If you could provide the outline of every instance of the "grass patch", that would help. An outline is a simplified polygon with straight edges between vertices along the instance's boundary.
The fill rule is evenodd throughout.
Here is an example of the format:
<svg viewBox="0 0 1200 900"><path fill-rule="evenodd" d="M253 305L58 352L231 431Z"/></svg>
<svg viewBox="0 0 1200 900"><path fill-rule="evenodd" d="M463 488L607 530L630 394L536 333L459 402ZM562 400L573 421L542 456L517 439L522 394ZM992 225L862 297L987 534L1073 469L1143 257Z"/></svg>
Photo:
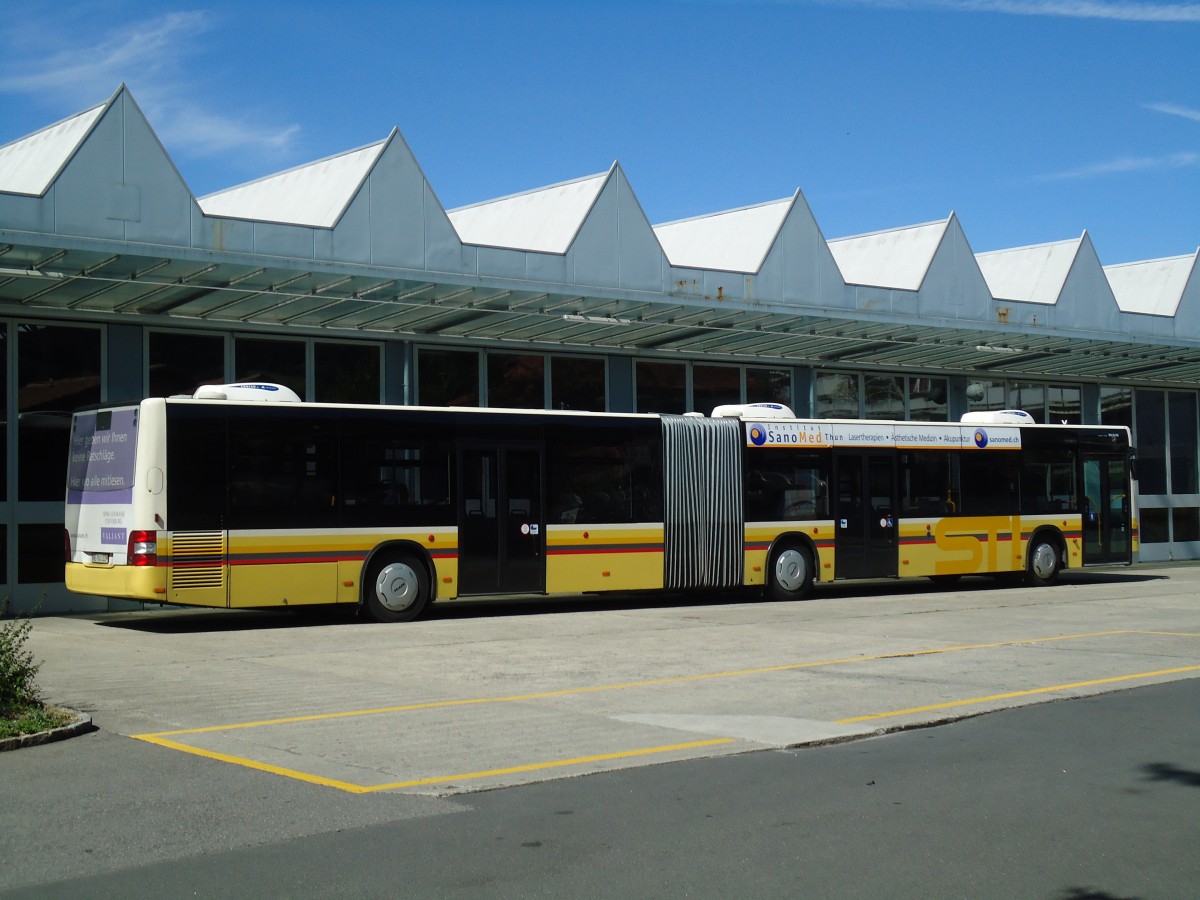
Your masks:
<svg viewBox="0 0 1200 900"><path fill-rule="evenodd" d="M48 706L39 705L23 708L12 708L0 711L0 739L26 735L61 727L72 723L77 718L74 713Z"/></svg>

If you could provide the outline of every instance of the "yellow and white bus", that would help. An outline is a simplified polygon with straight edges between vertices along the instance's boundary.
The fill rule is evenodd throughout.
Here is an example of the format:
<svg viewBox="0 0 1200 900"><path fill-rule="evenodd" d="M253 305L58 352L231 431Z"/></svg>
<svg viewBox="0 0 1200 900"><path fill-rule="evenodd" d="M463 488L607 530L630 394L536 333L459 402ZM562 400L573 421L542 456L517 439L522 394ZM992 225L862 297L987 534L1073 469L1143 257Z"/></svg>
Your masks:
<svg viewBox="0 0 1200 900"><path fill-rule="evenodd" d="M1049 583L1066 567L1133 562L1138 540L1130 434L1124 427L1035 425L1021 412L974 415L962 423L802 420L775 403L720 407L710 417L491 409L361 406L304 403L284 387L252 384L200 389L193 398L158 398L75 413L73 423L66 506L67 586L77 592L169 604L242 609L350 604L377 621L409 621L431 602L486 595L754 588L778 599L799 599L816 583L844 579L1022 573L1033 584Z"/></svg>

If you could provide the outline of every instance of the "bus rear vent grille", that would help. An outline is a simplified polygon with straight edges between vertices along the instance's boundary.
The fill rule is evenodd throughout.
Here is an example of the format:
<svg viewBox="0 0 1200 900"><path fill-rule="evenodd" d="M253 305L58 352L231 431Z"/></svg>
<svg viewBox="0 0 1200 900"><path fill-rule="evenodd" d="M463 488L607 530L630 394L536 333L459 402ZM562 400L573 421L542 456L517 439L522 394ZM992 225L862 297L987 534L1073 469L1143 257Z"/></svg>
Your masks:
<svg viewBox="0 0 1200 900"><path fill-rule="evenodd" d="M224 587L224 564L226 552L224 531L200 532L174 533L171 542L171 585L173 589L180 590Z"/></svg>

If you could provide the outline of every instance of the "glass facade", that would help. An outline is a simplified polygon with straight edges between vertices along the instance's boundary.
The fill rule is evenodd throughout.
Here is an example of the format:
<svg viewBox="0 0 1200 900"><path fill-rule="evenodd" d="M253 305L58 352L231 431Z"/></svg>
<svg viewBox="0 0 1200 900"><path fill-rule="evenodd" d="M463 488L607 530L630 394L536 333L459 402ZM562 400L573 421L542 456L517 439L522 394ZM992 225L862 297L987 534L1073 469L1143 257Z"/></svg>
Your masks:
<svg viewBox="0 0 1200 900"><path fill-rule="evenodd" d="M1197 416L1196 395L1189 392L1173 392L1168 393L1170 481L1170 492L1174 494L1194 494L1198 492L1197 473Z"/></svg>
<svg viewBox="0 0 1200 900"><path fill-rule="evenodd" d="M1136 396L1136 411L1139 487L1143 495L1165 494L1167 490L1166 406L1164 392L1149 390L1138 390Z"/></svg>
<svg viewBox="0 0 1200 900"><path fill-rule="evenodd" d="M480 405L478 352L420 348L418 352L418 402L423 405L476 407Z"/></svg>
<svg viewBox="0 0 1200 900"><path fill-rule="evenodd" d="M1028 412L1038 424L1047 422L1046 413L1046 399L1047 389L1045 385L1036 383L1014 382L1009 385L1005 407L1011 409L1019 409Z"/></svg>
<svg viewBox="0 0 1200 900"><path fill-rule="evenodd" d="M1100 405L1100 423L1107 425L1118 425L1133 428L1134 423L1133 412L1133 388L1118 386L1101 386L1099 391Z"/></svg>
<svg viewBox="0 0 1200 900"><path fill-rule="evenodd" d="M9 347L7 323L0 322L0 399L3 423L0 427L0 433L3 437L6 450L6 460L9 453L8 434L11 417L8 410L8 371ZM0 466L0 502L8 500L8 465ZM7 542L5 541L5 553L7 550Z"/></svg>
<svg viewBox="0 0 1200 900"><path fill-rule="evenodd" d="M6 578L15 577L16 586L61 584L64 575L63 508L71 413L78 407L102 400L102 328L33 324L16 326L16 456L18 509L9 508L5 538L16 535L14 565L5 564ZM29 607L17 590L15 608ZM62 608L52 600L44 605L47 612Z"/></svg>
<svg viewBox="0 0 1200 900"><path fill-rule="evenodd" d="M820 372L816 377L814 395L814 418L859 418L859 377L853 374L830 372Z"/></svg>
<svg viewBox="0 0 1200 900"><path fill-rule="evenodd" d="M872 419L903 420L905 416L905 380L903 376L889 375L867 375L864 380L865 410L865 418Z"/></svg>
<svg viewBox="0 0 1200 900"><path fill-rule="evenodd" d="M551 357L551 386L552 408L563 410L582 410L600 412L607 411L606 366L603 359L576 357L556 357Z"/></svg>
<svg viewBox="0 0 1200 900"><path fill-rule="evenodd" d="M746 368L745 373L747 402L770 402L779 403L795 409L794 400L792 395L791 372L788 368Z"/></svg>
<svg viewBox="0 0 1200 900"><path fill-rule="evenodd" d="M169 332L151 331L148 337L148 396L192 395L199 386L225 383L225 340L222 336L173 331Z"/></svg>
<svg viewBox="0 0 1200 900"><path fill-rule="evenodd" d="M381 402L381 353L378 345L362 343L343 343L315 342L313 350L313 374L314 400L318 402L376 404Z"/></svg>
<svg viewBox="0 0 1200 900"><path fill-rule="evenodd" d="M691 406L692 410L708 415L718 406L728 404L736 404L741 402L741 371L738 367L695 364L693 368L693 400Z"/></svg>
<svg viewBox="0 0 1200 900"><path fill-rule="evenodd" d="M636 412L654 412L662 414L681 414L687 411L686 365L682 363L672 363L640 360L635 363Z"/></svg>
<svg viewBox="0 0 1200 900"><path fill-rule="evenodd" d="M1137 447L1141 536L1144 559L1196 558L1200 553L1200 422L1196 393L1189 391L1168 391L1138 388L1134 393L1134 432ZM1101 392L1102 416L1111 405L1115 407L1112 418L1120 419L1124 411L1115 388Z"/></svg>
<svg viewBox="0 0 1200 900"><path fill-rule="evenodd" d="M50 325L21 325L18 332L17 399L18 445L18 499L22 501L63 501L71 413L77 407L101 401L101 329ZM60 536L56 541L58 556L62 555Z"/></svg>
<svg viewBox="0 0 1200 900"><path fill-rule="evenodd" d="M980 380L972 379L967 386L967 398L969 411L993 411L1003 409L1019 409L1028 412L1035 422L1058 424L1085 424L1083 408L1082 389L1077 385L1050 384L1022 381Z"/></svg>
<svg viewBox="0 0 1200 900"><path fill-rule="evenodd" d="M908 413L906 418L915 421L947 421L949 417L949 386L946 378L908 377Z"/></svg>
<svg viewBox="0 0 1200 900"><path fill-rule="evenodd" d="M546 409L545 394L545 358L539 355L499 354L490 352L486 354L487 372L487 406L530 409Z"/></svg>
<svg viewBox="0 0 1200 900"><path fill-rule="evenodd" d="M1076 386L1051 385L1047 389L1047 422L1054 424L1083 424L1082 396L1080 388Z"/></svg>
<svg viewBox="0 0 1200 900"><path fill-rule="evenodd" d="M61 521L54 523L42 523L20 524L17 530L17 584L42 584L64 581L64 526Z"/></svg>
<svg viewBox="0 0 1200 900"><path fill-rule="evenodd" d="M897 374L872 373L861 376L850 373L822 372L816 375L814 418L862 418L884 420L947 421L949 417L949 381L944 378L909 376ZM862 388L861 410L859 400L860 381Z"/></svg>
<svg viewBox="0 0 1200 900"><path fill-rule="evenodd" d="M968 383L966 389L966 396L970 412L999 410L1007 407L1007 396L1004 381L971 379Z"/></svg>
<svg viewBox="0 0 1200 900"><path fill-rule="evenodd" d="M306 397L306 349L304 341L249 338L237 338L234 345L235 355L235 381L256 381L277 383L289 387L302 398Z"/></svg>

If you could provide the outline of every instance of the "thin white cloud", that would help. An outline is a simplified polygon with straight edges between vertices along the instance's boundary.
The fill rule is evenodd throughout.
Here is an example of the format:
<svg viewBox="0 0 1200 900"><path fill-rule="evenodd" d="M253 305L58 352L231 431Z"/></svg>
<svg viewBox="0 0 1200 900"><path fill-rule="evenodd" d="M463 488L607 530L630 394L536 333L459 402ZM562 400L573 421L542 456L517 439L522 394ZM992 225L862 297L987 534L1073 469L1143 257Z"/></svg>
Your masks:
<svg viewBox="0 0 1200 900"><path fill-rule="evenodd" d="M138 24L95 42L71 44L60 38L52 43L50 52L9 59L0 78L0 90L7 93L76 95L82 90L94 92L98 84L114 84L127 80L122 76L136 71L141 77L162 78L172 67L172 57L181 51L188 36L206 28L206 20L202 13L184 12L169 14L148 22ZM9 52L18 53L18 47L12 46Z"/></svg>
<svg viewBox="0 0 1200 900"><path fill-rule="evenodd" d="M1144 108L1149 110L1180 117L1194 121L1200 122L1200 110L1193 109L1170 103L1153 103L1149 104L1144 104Z"/></svg>
<svg viewBox="0 0 1200 900"><path fill-rule="evenodd" d="M1200 165L1200 153L1192 152L1181 152L1157 157L1122 157L1069 170L1038 176L1036 180L1045 181L1078 180L1140 172L1148 172L1189 168Z"/></svg>
<svg viewBox="0 0 1200 900"><path fill-rule="evenodd" d="M1129 0L809 0L824 5L976 13L993 13L1014 15L1144 22L1200 22L1200 3L1186 2L1182 3L1136 2Z"/></svg>
<svg viewBox="0 0 1200 900"><path fill-rule="evenodd" d="M211 16L201 11L179 11L141 21L122 23L96 35L85 32L92 23L87 15L68 21L80 23L81 32L73 34L70 25L58 24L52 32L15 27L0 37L3 61L0 65L0 94L40 97L69 114L95 104L120 84L126 83L170 152L188 156L208 156L248 150L272 158L284 157L299 133L299 125L269 125L247 118L234 118L204 105L202 87L188 76L186 60L201 49L205 34L216 26Z"/></svg>
<svg viewBox="0 0 1200 900"><path fill-rule="evenodd" d="M152 118L157 131L166 143L188 147L199 155L218 155L249 148L267 151L276 156L284 154L289 151L300 130L298 124L272 130L261 128L258 123L245 119L235 119L203 109L193 103L172 101L170 108L156 110Z"/></svg>

